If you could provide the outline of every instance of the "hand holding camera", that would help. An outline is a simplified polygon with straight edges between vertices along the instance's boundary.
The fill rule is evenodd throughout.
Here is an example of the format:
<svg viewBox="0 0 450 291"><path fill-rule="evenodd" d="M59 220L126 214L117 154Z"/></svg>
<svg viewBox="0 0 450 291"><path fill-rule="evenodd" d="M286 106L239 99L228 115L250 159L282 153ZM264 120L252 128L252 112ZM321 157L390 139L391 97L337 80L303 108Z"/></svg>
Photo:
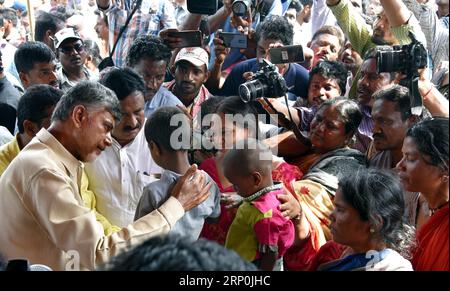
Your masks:
<svg viewBox="0 0 450 291"><path fill-rule="evenodd" d="M246 103L255 99L263 97L272 98L284 97L288 90L285 79L283 77L278 71L277 67L275 65L264 59L260 63L260 68L258 72L256 72L251 80L239 86L239 96L241 97L242 101Z"/></svg>
<svg viewBox="0 0 450 291"><path fill-rule="evenodd" d="M295 63L304 61L302 46L284 46L280 43L271 45L268 53L270 61L263 59L260 63L260 69L245 83L240 85L239 90L239 95L244 102L248 102L262 97L271 98L284 97L288 90L283 74L288 68L290 63Z"/></svg>
<svg viewBox="0 0 450 291"><path fill-rule="evenodd" d="M418 41L411 32L410 37L412 41L411 44L399 46L393 46L391 51L378 51L376 56L377 62L377 69L378 73L387 72L398 72L404 74L406 77L400 80L399 84L408 88L411 96L411 113L418 116L422 114L423 101L419 91L419 80L420 74L419 70L427 67L427 57L428 59L427 51L423 44Z"/></svg>

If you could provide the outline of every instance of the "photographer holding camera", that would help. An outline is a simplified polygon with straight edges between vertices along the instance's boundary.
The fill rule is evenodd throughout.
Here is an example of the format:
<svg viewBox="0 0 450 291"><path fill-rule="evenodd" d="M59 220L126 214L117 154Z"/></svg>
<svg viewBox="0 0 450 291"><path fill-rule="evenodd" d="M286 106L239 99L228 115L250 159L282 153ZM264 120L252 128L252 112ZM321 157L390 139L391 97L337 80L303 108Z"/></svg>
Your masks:
<svg viewBox="0 0 450 291"><path fill-rule="evenodd" d="M239 86L247 81L252 75L248 72L255 73L260 69L259 63L264 59L270 61L268 54L270 48L292 45L293 41L293 28L286 19L280 16L272 16L267 18L264 22L259 25L255 33L255 39L257 42L257 49L256 51L257 57L240 63L232 69L218 95L227 96L237 95L239 90ZM278 71L283 77L288 88L293 87L291 93L296 96L307 97L307 88L309 77L306 69L295 63L277 65ZM226 54L226 49L220 45L216 45L216 65L221 62ZM215 41L217 44L222 43L220 39L216 38ZM211 78L218 77L212 73ZM266 97L276 97L274 96L263 96Z"/></svg>
<svg viewBox="0 0 450 291"><path fill-rule="evenodd" d="M418 21L414 15L408 10L401 0L379 0L383 8L378 12L377 19L371 27L367 25L361 15L355 11L355 8L351 5L349 0L327 0L327 4L335 16L339 25L348 37L354 49L362 56L369 50L377 45L403 45L411 43L410 32L414 35L417 40L426 46L426 40ZM360 78L358 73L354 79L349 97L354 99L357 94L357 82Z"/></svg>

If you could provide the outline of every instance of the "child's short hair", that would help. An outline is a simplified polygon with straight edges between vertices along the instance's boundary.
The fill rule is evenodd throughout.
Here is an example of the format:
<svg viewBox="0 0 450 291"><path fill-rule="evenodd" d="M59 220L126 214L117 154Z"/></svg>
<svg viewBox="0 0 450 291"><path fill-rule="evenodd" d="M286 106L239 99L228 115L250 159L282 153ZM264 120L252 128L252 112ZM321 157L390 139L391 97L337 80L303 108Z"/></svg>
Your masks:
<svg viewBox="0 0 450 291"><path fill-rule="evenodd" d="M153 142L161 149L161 148L167 151L186 151L190 148L191 134L191 120L184 111L177 107L160 107L152 113L145 123L145 136L148 143Z"/></svg>
<svg viewBox="0 0 450 291"><path fill-rule="evenodd" d="M271 175L272 169L272 153L269 148L262 142L256 139L250 138L241 140L236 143L233 149L228 150L224 158L223 163L225 167L234 167L233 171L242 176L250 175L252 172L257 171L262 173L264 172Z"/></svg>

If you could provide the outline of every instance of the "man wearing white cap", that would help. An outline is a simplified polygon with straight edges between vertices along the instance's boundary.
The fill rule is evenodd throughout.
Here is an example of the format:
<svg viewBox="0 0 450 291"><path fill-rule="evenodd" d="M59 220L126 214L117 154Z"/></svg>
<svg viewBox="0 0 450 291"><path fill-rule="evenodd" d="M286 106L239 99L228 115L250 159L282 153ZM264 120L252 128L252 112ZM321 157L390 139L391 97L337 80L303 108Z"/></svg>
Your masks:
<svg viewBox="0 0 450 291"><path fill-rule="evenodd" d="M181 50L176 57L173 69L175 80L166 84L166 87L185 105L192 117L195 117L200 109L200 105L211 96L204 84L209 76L208 66L209 60L208 54L204 49L197 47L194 48L185 48Z"/></svg>
<svg viewBox="0 0 450 291"><path fill-rule="evenodd" d="M60 82L60 88L65 92L67 91L78 83L84 80L90 80L92 78L88 70L84 66L87 57L87 53L83 42L79 34L72 28L65 28L55 33L54 39L57 56L61 63L61 67L57 71L57 75Z"/></svg>

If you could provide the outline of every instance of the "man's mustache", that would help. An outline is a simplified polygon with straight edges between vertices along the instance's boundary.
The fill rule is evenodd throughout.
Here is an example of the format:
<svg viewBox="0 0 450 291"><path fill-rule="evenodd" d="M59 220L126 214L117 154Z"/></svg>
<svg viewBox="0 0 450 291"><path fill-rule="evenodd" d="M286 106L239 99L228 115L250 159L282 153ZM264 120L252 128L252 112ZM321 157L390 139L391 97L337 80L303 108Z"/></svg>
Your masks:
<svg viewBox="0 0 450 291"><path fill-rule="evenodd" d="M138 126L134 127L132 127L128 126L124 127L124 131L129 132L130 132L136 129L140 129L141 127L140 123Z"/></svg>

